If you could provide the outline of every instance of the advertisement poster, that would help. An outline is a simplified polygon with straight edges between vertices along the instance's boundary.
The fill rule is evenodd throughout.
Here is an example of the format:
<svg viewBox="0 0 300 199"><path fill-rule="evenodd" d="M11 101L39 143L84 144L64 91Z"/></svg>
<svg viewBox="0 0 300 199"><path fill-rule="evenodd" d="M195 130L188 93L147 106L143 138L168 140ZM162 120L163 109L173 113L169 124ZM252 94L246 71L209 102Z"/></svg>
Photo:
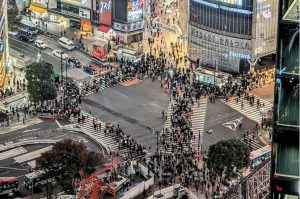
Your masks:
<svg viewBox="0 0 300 199"><path fill-rule="evenodd" d="M110 0L100 0L100 11L99 15L100 15L99 17L100 23L104 25L111 26L112 24L112 1Z"/></svg>
<svg viewBox="0 0 300 199"><path fill-rule="evenodd" d="M127 9L128 10L127 17L127 21L130 22L137 21L143 19L143 0L128 0Z"/></svg>

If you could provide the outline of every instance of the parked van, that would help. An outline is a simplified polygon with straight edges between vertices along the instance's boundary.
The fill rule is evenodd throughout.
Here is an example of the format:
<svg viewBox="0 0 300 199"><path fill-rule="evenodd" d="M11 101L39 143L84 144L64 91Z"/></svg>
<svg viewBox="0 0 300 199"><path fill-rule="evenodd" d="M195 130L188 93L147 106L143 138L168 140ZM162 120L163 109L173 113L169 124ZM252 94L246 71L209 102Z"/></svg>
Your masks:
<svg viewBox="0 0 300 199"><path fill-rule="evenodd" d="M69 50L73 50L75 48L75 44L73 43L74 42L64 37L61 37L59 40L59 46L60 46Z"/></svg>

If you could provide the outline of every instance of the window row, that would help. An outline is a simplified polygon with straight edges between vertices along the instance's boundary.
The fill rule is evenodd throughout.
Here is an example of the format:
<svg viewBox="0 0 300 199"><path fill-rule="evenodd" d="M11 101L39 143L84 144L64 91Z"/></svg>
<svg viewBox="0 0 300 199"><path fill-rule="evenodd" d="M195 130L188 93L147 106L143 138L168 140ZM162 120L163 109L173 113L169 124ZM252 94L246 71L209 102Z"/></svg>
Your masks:
<svg viewBox="0 0 300 199"><path fill-rule="evenodd" d="M220 8L213 8L209 6L197 3L195 3L190 6L190 20L194 25L203 26L215 30L220 31L237 34L243 36L243 35L250 36L252 35L252 16L251 11L244 10L249 13L247 14L234 11L224 10Z"/></svg>

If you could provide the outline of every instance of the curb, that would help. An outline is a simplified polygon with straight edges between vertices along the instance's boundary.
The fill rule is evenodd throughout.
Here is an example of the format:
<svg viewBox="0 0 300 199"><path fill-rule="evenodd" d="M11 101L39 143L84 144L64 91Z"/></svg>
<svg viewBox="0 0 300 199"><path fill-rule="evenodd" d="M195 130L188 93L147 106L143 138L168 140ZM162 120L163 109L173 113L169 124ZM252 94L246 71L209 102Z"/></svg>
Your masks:
<svg viewBox="0 0 300 199"><path fill-rule="evenodd" d="M261 132L265 130L260 130L262 129L258 130L257 135L258 139L265 145L267 145L272 144L270 143L266 140L262 134L263 133Z"/></svg>

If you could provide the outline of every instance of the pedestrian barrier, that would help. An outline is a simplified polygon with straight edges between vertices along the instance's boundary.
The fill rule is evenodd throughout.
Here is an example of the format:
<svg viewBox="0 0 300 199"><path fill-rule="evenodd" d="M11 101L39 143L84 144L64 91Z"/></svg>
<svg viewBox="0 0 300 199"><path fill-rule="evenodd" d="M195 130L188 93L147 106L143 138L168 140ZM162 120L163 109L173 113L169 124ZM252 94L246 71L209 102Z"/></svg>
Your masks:
<svg viewBox="0 0 300 199"><path fill-rule="evenodd" d="M144 191L149 189L154 183L154 176L151 177L151 178L146 181L141 182L141 183L129 190L130 191L125 192L125 195L120 199L130 199L135 197L143 193Z"/></svg>
<svg viewBox="0 0 300 199"><path fill-rule="evenodd" d="M44 140L30 140L26 141L18 142L3 146L0 147L0 152L1 152L14 148L26 145L43 144L54 144L60 141L62 139L57 140L53 140L48 139Z"/></svg>

